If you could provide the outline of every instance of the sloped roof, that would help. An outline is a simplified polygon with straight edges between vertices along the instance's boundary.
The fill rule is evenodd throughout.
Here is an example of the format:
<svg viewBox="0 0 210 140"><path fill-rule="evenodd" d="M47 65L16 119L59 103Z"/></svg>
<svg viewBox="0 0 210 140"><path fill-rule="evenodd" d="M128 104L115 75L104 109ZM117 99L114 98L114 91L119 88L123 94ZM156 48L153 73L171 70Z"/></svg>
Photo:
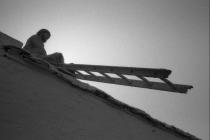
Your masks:
<svg viewBox="0 0 210 140"><path fill-rule="evenodd" d="M45 61L40 59L35 58L31 58L31 57L24 54L20 48L12 46L0 46L0 55L11 59L15 62L17 62L21 63L21 61L26 61L31 64L42 69L44 69L49 72L56 76L58 78L62 79L71 85L84 90L93 95L98 97L104 102L113 107L123 111L137 118L142 120L142 119L147 122L153 126L161 129L168 132L182 137L187 139L194 140L198 140L200 139L174 126L169 125L151 117L150 115L143 111L139 109L130 106L115 99L103 91L97 88L85 83L78 80L66 74L61 72L52 65Z"/></svg>
<svg viewBox="0 0 210 140"><path fill-rule="evenodd" d="M23 43L19 41L16 39L15 39L8 35L4 33L3 34L0 30L0 45L14 45L21 48L23 45Z"/></svg>

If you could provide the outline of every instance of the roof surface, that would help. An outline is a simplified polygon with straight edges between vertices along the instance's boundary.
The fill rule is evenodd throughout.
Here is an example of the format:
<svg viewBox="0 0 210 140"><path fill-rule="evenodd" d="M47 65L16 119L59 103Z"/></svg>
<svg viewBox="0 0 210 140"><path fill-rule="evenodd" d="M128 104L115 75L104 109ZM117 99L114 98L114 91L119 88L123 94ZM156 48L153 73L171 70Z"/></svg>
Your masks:
<svg viewBox="0 0 210 140"><path fill-rule="evenodd" d="M57 68L45 61L34 57L29 56L26 52L17 47L11 46L0 46L0 55L15 60L14 62L19 62L24 61L42 69L44 69L50 73L70 84L76 87L86 91L91 94L98 97L102 100L107 104L122 111L131 115L139 119L143 120L156 127L168 132L182 137L187 139L194 140L198 140L200 139L196 137L191 134L188 133L183 131L184 130L179 129L174 126L168 125L156 119L155 119L145 112L139 109L130 106L115 99L103 91L97 88L85 83L78 80L73 77L61 72Z"/></svg>

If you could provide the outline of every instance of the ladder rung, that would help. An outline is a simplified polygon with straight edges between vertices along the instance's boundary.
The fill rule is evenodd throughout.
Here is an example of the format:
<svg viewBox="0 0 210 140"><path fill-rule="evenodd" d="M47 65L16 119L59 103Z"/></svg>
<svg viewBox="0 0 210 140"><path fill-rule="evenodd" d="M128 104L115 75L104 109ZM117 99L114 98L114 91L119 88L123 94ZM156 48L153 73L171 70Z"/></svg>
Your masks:
<svg viewBox="0 0 210 140"><path fill-rule="evenodd" d="M109 80L114 82L114 81L110 76L105 73L98 72L101 74L105 77L109 79Z"/></svg>
<svg viewBox="0 0 210 140"><path fill-rule="evenodd" d="M84 71L90 75L95 76L97 76L92 73L88 71Z"/></svg>
<svg viewBox="0 0 210 140"><path fill-rule="evenodd" d="M142 82L143 80L148 86L152 86L152 85L149 80L148 80L142 76L136 76L139 77L141 80L142 78Z"/></svg>
<svg viewBox="0 0 210 140"><path fill-rule="evenodd" d="M80 76L81 77L85 76L83 75L85 74L80 73L82 72L76 71L75 70L75 74Z"/></svg>
<svg viewBox="0 0 210 140"><path fill-rule="evenodd" d="M177 90L173 83L167 79L163 78L159 78L163 81L175 90Z"/></svg>
<svg viewBox="0 0 210 140"><path fill-rule="evenodd" d="M131 84L132 83L131 80L130 80L123 75L119 74L116 74L123 79L129 83L127 84Z"/></svg>

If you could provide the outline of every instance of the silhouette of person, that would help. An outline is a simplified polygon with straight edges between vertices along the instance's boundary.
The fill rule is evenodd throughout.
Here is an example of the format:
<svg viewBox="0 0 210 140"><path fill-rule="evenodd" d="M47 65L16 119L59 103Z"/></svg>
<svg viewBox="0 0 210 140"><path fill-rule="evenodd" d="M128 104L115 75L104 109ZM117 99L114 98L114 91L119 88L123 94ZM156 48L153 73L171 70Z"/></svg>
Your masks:
<svg viewBox="0 0 210 140"><path fill-rule="evenodd" d="M50 55L47 55L46 51L44 47L44 43L49 39L51 35L50 31L49 31L46 29L43 29L39 30L36 34L31 36L27 41L24 47L22 48L24 49L32 54L32 55L37 57L40 58L47 60L50 63L56 65L62 64L64 63L64 59L62 54L61 53L57 53L57 52Z"/></svg>

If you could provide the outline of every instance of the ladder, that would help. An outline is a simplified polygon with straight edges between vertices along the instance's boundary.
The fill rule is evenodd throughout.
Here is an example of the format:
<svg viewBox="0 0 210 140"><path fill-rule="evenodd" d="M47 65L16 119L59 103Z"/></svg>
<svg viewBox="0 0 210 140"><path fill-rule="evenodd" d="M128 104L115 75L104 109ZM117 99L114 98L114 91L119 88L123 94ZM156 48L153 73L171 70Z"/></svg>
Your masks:
<svg viewBox="0 0 210 140"><path fill-rule="evenodd" d="M190 85L187 85L175 84L170 81L166 78L170 75L172 71L167 69L160 69L146 68L126 67L109 66L93 65L76 64L70 63L72 64L66 64L60 67L61 69L65 68L64 69L71 73L73 72L75 74L75 78L83 80L84 80L107 83L127 86L144 88L158 90L173 92L182 93L187 93L188 89L194 88ZM159 79L159 81L157 82L153 80L149 80L154 78Z"/></svg>
<svg viewBox="0 0 210 140"><path fill-rule="evenodd" d="M144 68L128 67L106 66L96 65L92 65L76 64L70 63L72 64L65 64L57 65L59 64L54 65L56 69L57 69L62 72L78 79L85 80L100 82L120 85L124 85L128 86L145 88L157 90L158 90L181 93L186 93L189 89L193 88L191 85L187 85L175 84L170 81L167 79L171 73L171 70L165 69ZM3 46L2 48L7 55L10 54L16 56L17 54L21 56L25 59L30 61L32 60L36 62L41 62L39 63L44 64L51 65L46 61L41 59L35 58L31 58L30 53L17 47L13 46ZM159 79L160 82L155 82L157 81L149 80L152 78ZM130 78L132 77L130 76L134 77L136 78ZM1 52L1 47L0 50Z"/></svg>

